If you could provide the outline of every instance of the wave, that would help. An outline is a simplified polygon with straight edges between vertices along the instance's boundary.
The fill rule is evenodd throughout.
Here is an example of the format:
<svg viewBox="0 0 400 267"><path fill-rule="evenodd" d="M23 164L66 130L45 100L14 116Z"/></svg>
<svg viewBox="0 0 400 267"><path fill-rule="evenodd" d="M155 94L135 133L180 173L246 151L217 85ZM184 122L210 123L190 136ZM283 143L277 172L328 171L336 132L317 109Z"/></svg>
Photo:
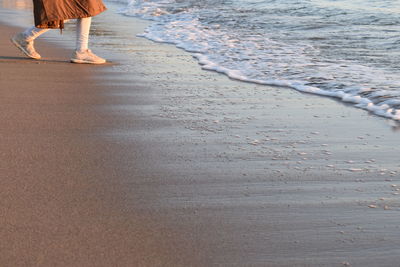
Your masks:
<svg viewBox="0 0 400 267"><path fill-rule="evenodd" d="M173 0L151 1L138 0L134 1L120 0L127 3L127 7L120 11L123 15L133 16L154 21L141 36L153 41L172 44L191 53L199 61L203 69L215 71L226 75L233 79L264 85L280 86L292 88L301 92L337 98L344 102L353 103L357 107L367 110L377 115L395 120L400 120L400 91L396 90L399 83L397 74L386 70L372 67L341 59L335 60L321 59L321 51L317 48L304 41L299 40L293 43L283 42L273 34L268 33L262 27L249 30L252 25L246 23L242 19L243 25L238 26L232 16L236 14L223 10L202 9L197 6L183 7ZM252 14L235 10L245 16L251 16Z"/></svg>

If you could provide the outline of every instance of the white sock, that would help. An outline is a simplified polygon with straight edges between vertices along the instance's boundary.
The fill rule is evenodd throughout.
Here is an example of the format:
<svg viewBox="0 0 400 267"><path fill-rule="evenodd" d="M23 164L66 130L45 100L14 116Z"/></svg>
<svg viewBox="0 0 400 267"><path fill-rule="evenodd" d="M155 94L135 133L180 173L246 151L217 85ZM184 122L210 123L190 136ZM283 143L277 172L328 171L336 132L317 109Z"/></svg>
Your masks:
<svg viewBox="0 0 400 267"><path fill-rule="evenodd" d="M79 52L86 51L88 48L89 35L91 24L91 17L87 17L89 18L85 18L77 19L76 36L76 51L81 51Z"/></svg>
<svg viewBox="0 0 400 267"><path fill-rule="evenodd" d="M35 40L38 37L49 30L50 29L44 29L38 28L34 26L33 27L26 29L23 33L23 34L28 42L31 41Z"/></svg>

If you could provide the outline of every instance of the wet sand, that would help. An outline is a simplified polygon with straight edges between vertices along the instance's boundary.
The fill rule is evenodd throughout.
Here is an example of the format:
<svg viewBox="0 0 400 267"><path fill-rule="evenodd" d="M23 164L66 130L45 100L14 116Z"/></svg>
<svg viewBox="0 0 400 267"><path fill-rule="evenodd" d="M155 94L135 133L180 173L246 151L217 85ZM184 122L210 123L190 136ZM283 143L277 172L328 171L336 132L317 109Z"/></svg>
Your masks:
<svg viewBox="0 0 400 267"><path fill-rule="evenodd" d="M143 212L135 207L142 197L140 183L147 184L148 174L136 171L135 164L143 163L140 157L142 148L133 141L128 143L108 142L99 136L106 130L122 123L121 118L100 110L110 104L104 93L107 88L94 82L93 73L103 73L108 66L93 66L75 65L68 63L70 51L56 48L44 43L38 44L38 50L45 51L46 59L37 61L24 58L8 40L18 29L1 25L0 85L1 91L0 133L1 139L0 167L1 173L0 260L1 266L162 266L187 265L196 257L178 234L165 229L162 221L158 221L147 211ZM124 118L123 123L129 125L144 125L139 117ZM128 177L131 183L132 195L125 196ZM134 100L143 104L145 100L138 97ZM181 257L183 251L192 257Z"/></svg>
<svg viewBox="0 0 400 267"><path fill-rule="evenodd" d="M107 16L98 17L94 26L94 46L113 62L105 66L81 66L67 63L70 50L49 45L53 39L37 41L38 51L45 51L45 60L39 61L26 60L7 40L18 29L1 26L0 84L1 92L0 134L1 140L0 168L1 172L0 262L7 266L335 266L396 266L399 261L399 239L400 200L397 194L399 188L398 135L395 124L327 98L306 96L285 88L272 88L237 82L215 73L202 71L189 55L168 45L156 44L134 36L143 29L142 21L136 20L135 29L127 29L127 18L112 16L112 6Z"/></svg>

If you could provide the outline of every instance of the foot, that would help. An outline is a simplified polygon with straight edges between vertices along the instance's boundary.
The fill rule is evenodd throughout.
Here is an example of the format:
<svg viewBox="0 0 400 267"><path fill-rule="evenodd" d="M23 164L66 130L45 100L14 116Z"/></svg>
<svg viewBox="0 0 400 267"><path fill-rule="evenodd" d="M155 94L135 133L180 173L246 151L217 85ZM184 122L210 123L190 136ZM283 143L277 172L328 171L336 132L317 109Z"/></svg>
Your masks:
<svg viewBox="0 0 400 267"><path fill-rule="evenodd" d="M84 51L75 51L72 56L71 61L71 62L75 63L88 64L103 64L107 61L106 60L96 55L89 49L88 49Z"/></svg>
<svg viewBox="0 0 400 267"><path fill-rule="evenodd" d="M18 33L20 34L16 34L13 38L12 36L11 41L27 56L34 59L40 59L41 57L35 50L33 43L33 41L27 41L23 33Z"/></svg>

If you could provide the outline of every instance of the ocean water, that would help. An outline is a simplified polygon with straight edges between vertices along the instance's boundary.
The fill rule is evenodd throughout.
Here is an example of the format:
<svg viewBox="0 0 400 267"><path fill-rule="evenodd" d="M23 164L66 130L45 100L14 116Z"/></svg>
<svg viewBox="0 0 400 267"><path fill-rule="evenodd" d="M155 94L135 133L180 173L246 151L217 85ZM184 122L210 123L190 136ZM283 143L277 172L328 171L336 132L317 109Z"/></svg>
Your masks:
<svg viewBox="0 0 400 267"><path fill-rule="evenodd" d="M225 74L234 79L261 84L282 86L309 93L333 97L381 116L400 121L400 42L400 0L204 0L113 0L124 4L119 13L154 21L141 36L157 42L171 43L191 53L199 62L204 70L212 70Z"/></svg>

